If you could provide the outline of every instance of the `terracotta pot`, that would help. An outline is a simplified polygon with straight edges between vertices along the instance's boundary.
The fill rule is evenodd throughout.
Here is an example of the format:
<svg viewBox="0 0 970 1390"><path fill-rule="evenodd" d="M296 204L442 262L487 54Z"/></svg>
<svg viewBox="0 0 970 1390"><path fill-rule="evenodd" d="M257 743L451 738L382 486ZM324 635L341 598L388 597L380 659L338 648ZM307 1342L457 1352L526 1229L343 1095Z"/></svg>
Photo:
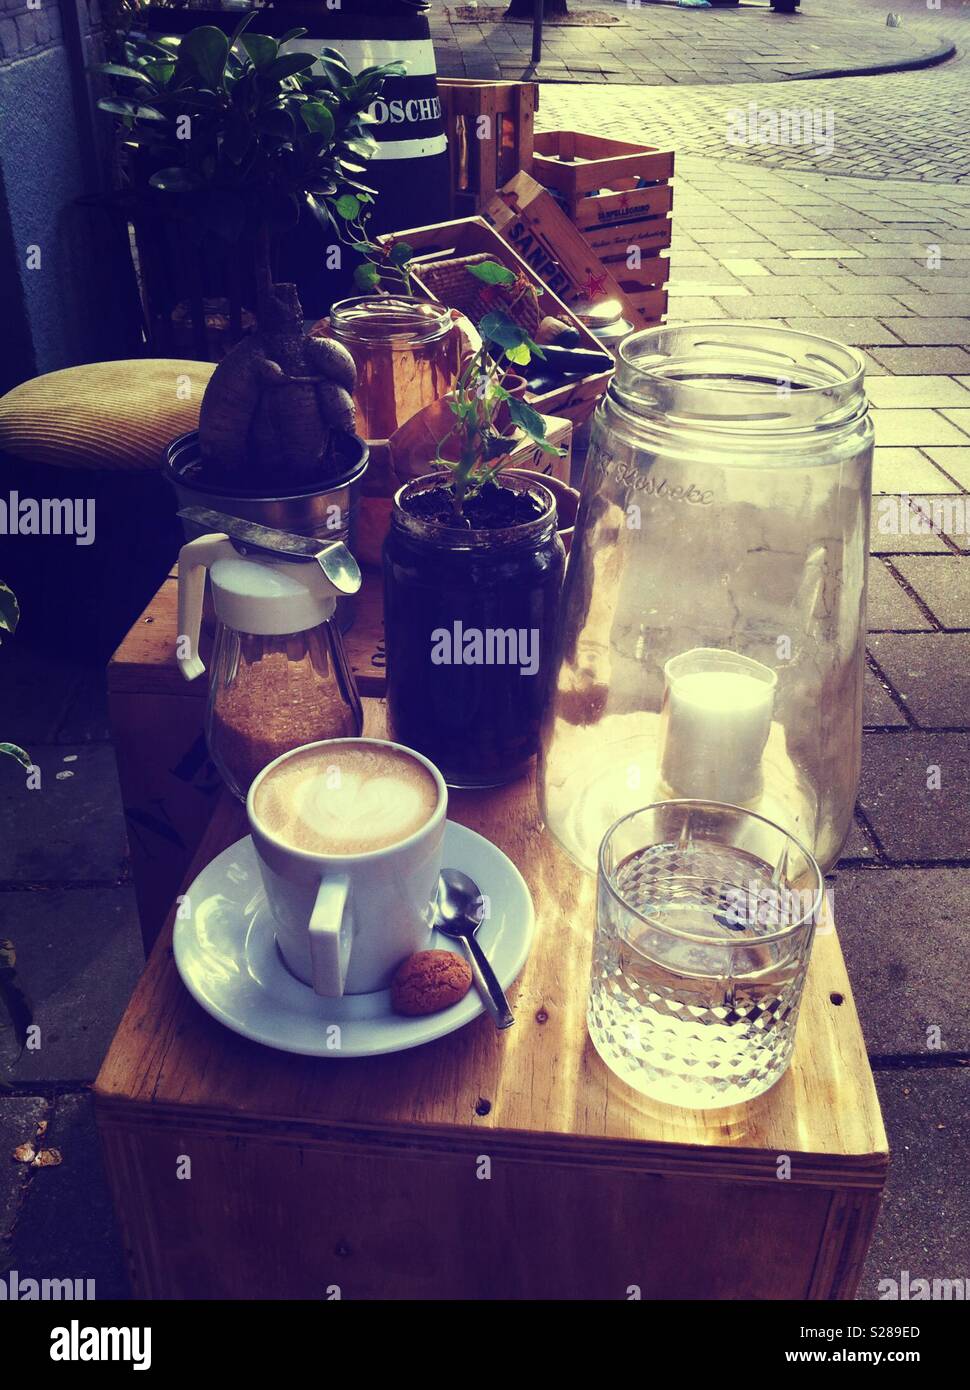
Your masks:
<svg viewBox="0 0 970 1390"><path fill-rule="evenodd" d="M563 481L537 471L522 469L507 470L508 474L528 479L542 484L552 492L557 505L557 532L563 542L567 555L569 554L580 501L580 492Z"/></svg>

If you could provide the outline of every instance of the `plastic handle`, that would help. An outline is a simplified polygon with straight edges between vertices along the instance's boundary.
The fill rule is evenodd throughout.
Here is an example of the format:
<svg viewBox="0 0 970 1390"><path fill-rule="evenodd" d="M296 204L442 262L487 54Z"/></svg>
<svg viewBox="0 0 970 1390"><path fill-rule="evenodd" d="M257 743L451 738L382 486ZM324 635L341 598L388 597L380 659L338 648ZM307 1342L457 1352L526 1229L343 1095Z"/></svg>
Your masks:
<svg viewBox="0 0 970 1390"><path fill-rule="evenodd" d="M313 987L316 994L332 997L343 996L353 937L352 917L349 908L350 881L347 874L326 877L320 884L309 923L309 939Z"/></svg>
<svg viewBox="0 0 970 1390"><path fill-rule="evenodd" d="M177 660L181 674L189 682L204 673L205 668L198 654L206 572L217 559L234 556L236 552L224 533L213 533L201 537L183 546L179 553L178 606L178 644Z"/></svg>

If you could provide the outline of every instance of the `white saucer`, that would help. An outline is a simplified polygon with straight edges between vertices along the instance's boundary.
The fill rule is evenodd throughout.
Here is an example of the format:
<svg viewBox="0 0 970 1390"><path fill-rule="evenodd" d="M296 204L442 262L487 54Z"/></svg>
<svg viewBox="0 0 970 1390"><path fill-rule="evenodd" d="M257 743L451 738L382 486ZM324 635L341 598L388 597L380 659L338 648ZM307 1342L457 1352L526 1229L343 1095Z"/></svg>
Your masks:
<svg viewBox="0 0 970 1390"><path fill-rule="evenodd" d="M332 999L319 996L288 972L279 953L251 839L247 836L221 853L196 878L182 902L189 914L174 924L174 957L181 978L196 1001L219 1022L251 1040L293 1053L333 1058L359 1057L406 1050L454 1032L486 1011L474 985L457 1005L425 1017L407 1018L391 1012L389 991ZM505 854L479 834L449 820L445 830L443 863L469 873L489 903L490 913L477 935L504 989L518 976L528 955L535 927L531 894L518 870ZM462 945L433 932L427 948L463 951Z"/></svg>

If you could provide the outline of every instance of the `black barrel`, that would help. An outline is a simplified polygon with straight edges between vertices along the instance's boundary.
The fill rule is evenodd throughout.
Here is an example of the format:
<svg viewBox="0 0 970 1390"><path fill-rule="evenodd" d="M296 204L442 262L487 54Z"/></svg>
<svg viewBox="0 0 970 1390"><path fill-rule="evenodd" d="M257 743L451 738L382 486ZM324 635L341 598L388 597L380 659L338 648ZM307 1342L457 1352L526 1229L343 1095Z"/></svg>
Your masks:
<svg viewBox="0 0 970 1390"><path fill-rule="evenodd" d="M370 109L377 122L370 130L380 146L362 179L377 191L377 200L368 226L372 233L388 232L443 220L449 216L450 195L446 140L437 85L435 59L428 18L429 0L340 0L339 8L328 9L325 0L287 0L286 4L259 7L249 30L277 37L298 26L309 32L285 48L305 50L326 46L338 49L353 72L397 59L408 65L405 77L388 79L381 99ZM281 250L280 278L294 280L298 285L307 314L321 314L348 289L352 265L345 266L343 274L325 269L326 240L313 220L305 216ZM197 26L210 23L231 34L245 11L243 7L210 9L150 7L146 13L149 32L178 36Z"/></svg>

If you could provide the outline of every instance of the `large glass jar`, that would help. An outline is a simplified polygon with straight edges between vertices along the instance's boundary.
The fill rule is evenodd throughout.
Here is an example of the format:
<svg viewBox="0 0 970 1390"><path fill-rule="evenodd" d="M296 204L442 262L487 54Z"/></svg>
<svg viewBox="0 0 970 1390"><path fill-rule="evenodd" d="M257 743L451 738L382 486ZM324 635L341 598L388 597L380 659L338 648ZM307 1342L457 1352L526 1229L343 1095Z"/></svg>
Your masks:
<svg viewBox="0 0 970 1390"><path fill-rule="evenodd" d="M392 738L430 757L453 788L502 785L526 772L537 749L540 722L552 674L552 651L564 563L564 547L556 532L556 503L547 488L524 477L503 477L501 486L530 494L542 508L536 519L497 529L464 529L414 515L406 509L410 499L442 486L441 472L409 483L397 493L384 552L385 631L388 712Z"/></svg>
<svg viewBox="0 0 970 1390"><path fill-rule="evenodd" d="M405 296L374 296L347 299L333 306L330 315L330 333L349 350L356 364L358 377L354 398L357 409L357 433L366 440L385 440L422 409L452 391L460 369L461 336L449 309L438 303Z"/></svg>
<svg viewBox="0 0 970 1390"><path fill-rule="evenodd" d="M662 798L710 797L755 809L810 846L824 871L834 864L850 827L860 766L872 432L859 353L826 340L780 328L720 322L646 330L625 340L612 383L596 414L564 593L557 644L557 675L541 733L540 800L547 828L575 861L592 870L604 831L621 815Z"/></svg>

